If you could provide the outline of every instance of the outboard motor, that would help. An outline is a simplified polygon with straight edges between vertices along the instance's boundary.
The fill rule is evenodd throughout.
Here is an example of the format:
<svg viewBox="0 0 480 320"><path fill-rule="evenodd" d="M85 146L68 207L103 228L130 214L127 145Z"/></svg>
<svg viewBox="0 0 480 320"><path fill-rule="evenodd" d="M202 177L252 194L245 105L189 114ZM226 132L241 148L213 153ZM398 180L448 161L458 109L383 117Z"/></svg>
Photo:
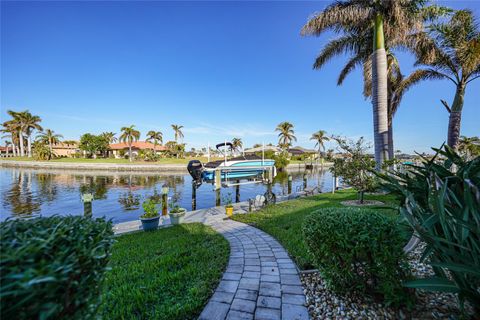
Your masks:
<svg viewBox="0 0 480 320"><path fill-rule="evenodd" d="M188 173L189 172L193 179L197 187L199 187L202 183L202 177L203 167L202 163L198 160L190 160L187 166Z"/></svg>

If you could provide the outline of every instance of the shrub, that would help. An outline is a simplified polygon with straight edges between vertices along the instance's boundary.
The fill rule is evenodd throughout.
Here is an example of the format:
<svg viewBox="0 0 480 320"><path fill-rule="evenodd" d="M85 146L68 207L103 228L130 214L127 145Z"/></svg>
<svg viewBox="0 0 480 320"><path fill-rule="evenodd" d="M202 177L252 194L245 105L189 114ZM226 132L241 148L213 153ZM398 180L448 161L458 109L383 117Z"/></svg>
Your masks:
<svg viewBox="0 0 480 320"><path fill-rule="evenodd" d="M373 210L358 208L322 208L308 216L305 220L303 230L308 250L329 288L339 293L344 293L352 290L359 293L366 293L383 297L386 303L397 306L404 304L408 305L412 302L408 290L402 287L402 280L408 278L408 270L403 249L405 239L395 218L389 217Z"/></svg>
<svg viewBox="0 0 480 320"><path fill-rule="evenodd" d="M26 220L7 220L0 224L2 249L0 255L1 303L1 316L5 319L86 319L90 313L94 311L100 291L102 279L108 262L113 241L112 224L101 219L94 220L78 216L70 216L64 217L54 216L46 218L37 218Z"/></svg>
<svg viewBox="0 0 480 320"><path fill-rule="evenodd" d="M281 154L273 156L273 158L275 161L275 166L279 171L283 171L287 167L290 162L285 154Z"/></svg>
<svg viewBox="0 0 480 320"><path fill-rule="evenodd" d="M410 165L405 173L397 172L392 172L388 174L378 174L385 182L385 187L399 196L403 204L400 211L422 240L427 244L423 257L429 259L435 273L435 277L411 281L406 286L423 289L458 293L462 306L465 299L469 300L480 315L480 189L480 157L467 162L457 153L446 145L444 149L432 149L438 153L431 159L423 158L423 163L418 166Z"/></svg>

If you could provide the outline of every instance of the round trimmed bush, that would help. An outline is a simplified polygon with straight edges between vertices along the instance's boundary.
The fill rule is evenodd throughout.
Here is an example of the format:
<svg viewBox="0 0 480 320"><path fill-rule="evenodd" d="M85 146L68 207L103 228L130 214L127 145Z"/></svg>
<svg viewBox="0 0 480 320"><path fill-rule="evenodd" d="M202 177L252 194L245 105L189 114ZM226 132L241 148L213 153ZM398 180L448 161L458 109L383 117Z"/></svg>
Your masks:
<svg viewBox="0 0 480 320"><path fill-rule="evenodd" d="M409 277L408 267L403 249L405 239L402 233L401 228L396 219L370 209L356 208L324 208L314 212L306 218L303 228L303 231L308 249L313 258L314 262L330 289L340 293L345 293L352 290L361 293L366 293L383 298L386 304L399 305L410 304L412 298L407 289L402 286L402 282Z"/></svg>

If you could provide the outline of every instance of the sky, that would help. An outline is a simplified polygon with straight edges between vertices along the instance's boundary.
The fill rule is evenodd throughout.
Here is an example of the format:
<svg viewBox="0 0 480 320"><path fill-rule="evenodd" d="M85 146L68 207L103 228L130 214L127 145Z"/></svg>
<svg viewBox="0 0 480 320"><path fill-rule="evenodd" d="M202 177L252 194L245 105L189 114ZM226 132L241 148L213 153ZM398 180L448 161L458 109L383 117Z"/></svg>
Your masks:
<svg viewBox="0 0 480 320"><path fill-rule="evenodd" d="M363 98L361 69L350 75L342 86L336 86L337 77L347 58L343 55L331 61L320 71L311 68L320 49L335 35L329 33L321 37L301 37L300 29L314 12L322 10L330 1L253 1L171 2L107 1L103 2L69 1L50 2L1 1L0 121L7 120L6 110L27 110L41 117L43 126L74 140L84 133L120 132L120 127L134 125L141 131L143 140L148 130L163 131L165 142L174 139L171 124L183 125L187 149L203 147L239 137L247 148L255 143L277 143L276 125L283 121L293 122L299 146L313 147L315 143L309 139L312 133L321 129L333 134L356 138L362 136L373 142L373 125L371 102ZM410 153L430 151L430 147L438 147L446 140L448 115L439 100L453 101L455 87L447 80L424 82L407 92L394 121L395 149ZM466 93L461 134L467 136L480 135L480 79L470 83ZM440 3L455 8L470 8L480 20L480 1L444 1ZM410 53L399 53L399 61L405 74L411 73L414 60Z"/></svg>

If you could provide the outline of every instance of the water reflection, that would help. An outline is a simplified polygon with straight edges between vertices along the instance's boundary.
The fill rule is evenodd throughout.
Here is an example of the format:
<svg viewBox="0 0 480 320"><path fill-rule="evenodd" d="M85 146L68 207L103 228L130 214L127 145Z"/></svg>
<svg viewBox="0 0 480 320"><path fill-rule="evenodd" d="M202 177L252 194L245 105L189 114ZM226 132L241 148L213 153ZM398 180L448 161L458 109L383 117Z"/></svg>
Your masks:
<svg viewBox="0 0 480 320"><path fill-rule="evenodd" d="M266 186L262 184L253 184L223 188L217 196L213 190L213 186L209 184L202 185L195 193L196 203L193 202L192 179L188 174L176 173L163 173L159 174L154 172L140 173L110 172L99 171L43 170L8 168L0 168L0 187L2 202L1 219L3 220L10 216L31 215L40 214L44 216L72 214L84 214L84 205L81 199L82 194L89 193L93 195L92 211L94 217L104 217L111 218L115 222L134 220L142 213L141 203L148 197L160 203L162 197L161 192L163 185L167 185L169 189L169 197L190 211L195 204L197 209L215 206L217 200L231 194L233 202L244 201L266 191ZM305 176L308 186L318 186L320 190L330 191L332 179L329 171L305 171L301 170L293 172L281 172L275 177L272 191L278 195L288 194L288 176L292 176L292 192L302 189Z"/></svg>

